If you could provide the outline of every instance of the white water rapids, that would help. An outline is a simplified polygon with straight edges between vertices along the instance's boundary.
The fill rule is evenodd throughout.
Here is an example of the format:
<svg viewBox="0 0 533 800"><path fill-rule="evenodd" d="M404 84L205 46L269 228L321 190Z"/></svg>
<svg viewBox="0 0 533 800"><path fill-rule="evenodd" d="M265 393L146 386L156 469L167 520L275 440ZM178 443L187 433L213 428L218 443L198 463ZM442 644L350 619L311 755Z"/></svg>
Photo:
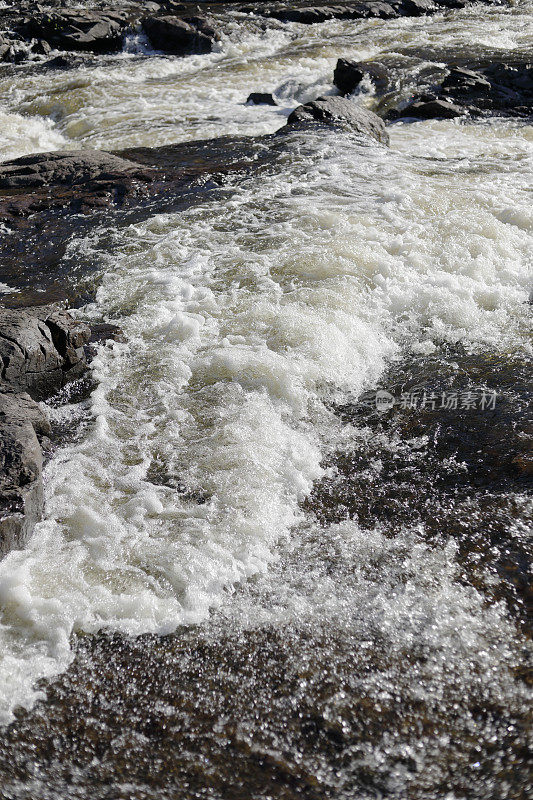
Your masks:
<svg viewBox="0 0 533 800"><path fill-rule="evenodd" d="M504 669L514 633L502 606L485 607L481 595L455 582L453 545L431 552L405 542L393 544L378 531L363 534L352 521L333 527L327 535L337 544L346 568L334 579L322 570L319 546L301 555L301 575L286 583L270 573L282 543L323 537L299 508L321 474L323 455L358 432L340 424L323 402L374 387L390 360L407 353L432 353L442 342L461 343L469 350L531 354L527 300L531 281L533 128L511 121L475 123L444 121L391 126L391 148L361 144L343 133L293 135L279 164L262 177L228 178L227 195L176 214L159 215L115 233L113 248L101 245L106 229L71 242L70 253L93 254L104 272L95 302L82 311L87 318L119 321L128 343L102 346L92 366L98 385L90 400L91 421L75 442L60 449L46 468L46 517L25 550L9 554L0 564L0 722L8 722L16 705L30 706L38 695L34 681L57 674L69 664L71 633L107 628L132 634L174 631L178 625L206 621L211 608L227 607L244 626L269 619L281 624L309 619L365 633L369 620L393 641L416 639L442 665L453 662L465 682L474 667L495 675ZM276 24L263 33L237 19L228 24L218 53L179 60L126 53L70 73L19 72L4 92L2 158L48 149L150 145L229 134L256 134L276 131L294 105L332 89L332 70L337 57L374 58L379 52L429 50L438 33L439 48L483 53L514 51L526 47L532 3L515 7L474 9L429 18L351 23L337 21L313 27ZM230 596L236 585L257 574L270 594L262 609ZM276 90L282 108L244 106L248 92ZM365 561L382 562L382 584L370 584L358 569ZM400 563L410 580L398 594L391 587ZM76 410L68 406L55 412L65 418Z"/></svg>

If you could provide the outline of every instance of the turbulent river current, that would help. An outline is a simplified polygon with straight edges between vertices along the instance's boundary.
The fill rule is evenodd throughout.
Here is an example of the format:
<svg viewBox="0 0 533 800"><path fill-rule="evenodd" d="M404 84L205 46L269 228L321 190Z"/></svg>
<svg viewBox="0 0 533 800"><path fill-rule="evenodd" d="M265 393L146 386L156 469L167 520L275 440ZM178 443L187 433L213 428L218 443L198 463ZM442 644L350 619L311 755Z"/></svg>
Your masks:
<svg viewBox="0 0 533 800"><path fill-rule="evenodd" d="M533 3L527 0L509 6L474 6L428 17L297 25L220 10L221 38L212 53L181 58L153 54L142 35L131 35L120 55L96 56L73 71L41 71L37 57L0 75L1 159L58 149L111 149L250 135L246 168L194 197L186 208L117 225L105 220L71 238L68 261L92 265L92 296L78 316L120 325L123 341L100 345L92 364L90 389L49 406L55 425L67 433L45 469L46 514L28 545L0 562L0 723L0 794L1 798L435 798L526 798L531 787L527 761L530 635L526 607L533 505L520 472L530 409L533 128L517 118L437 120L389 125L391 146L363 143L348 132L312 130L290 133L274 160L262 135L276 132L297 104L334 92L332 74L337 58L386 59L396 72L398 97L411 91L407 74L427 75L428 84L448 63L531 57ZM483 397L484 406L439 408L441 394L456 391ZM414 390L439 396L439 405L416 408L399 399ZM393 410L382 414L367 399L380 388L397 398ZM273 91L278 106L245 105L250 91ZM373 109L380 102L368 82L353 100Z"/></svg>

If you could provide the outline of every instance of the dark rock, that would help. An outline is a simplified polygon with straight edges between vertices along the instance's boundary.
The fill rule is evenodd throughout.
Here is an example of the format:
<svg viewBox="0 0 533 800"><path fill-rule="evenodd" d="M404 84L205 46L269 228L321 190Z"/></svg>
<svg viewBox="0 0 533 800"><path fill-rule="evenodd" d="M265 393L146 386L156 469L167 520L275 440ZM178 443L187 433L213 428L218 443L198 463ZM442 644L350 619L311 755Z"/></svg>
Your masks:
<svg viewBox="0 0 533 800"><path fill-rule="evenodd" d="M16 419L4 421L0 413L0 557L13 549L22 547L30 536L36 523L42 518L43 504L42 463L42 454L35 430L30 420ZM2 401L0 394L0 409Z"/></svg>
<svg viewBox="0 0 533 800"><path fill-rule="evenodd" d="M47 306L23 310L0 309L0 383L18 391L25 391L35 399L40 400L53 394L70 381L80 376L86 367L84 346L89 339L90 331L86 325L76 320L68 312Z"/></svg>
<svg viewBox="0 0 533 800"><path fill-rule="evenodd" d="M25 60L27 56L27 52L19 43L3 40L3 43L0 43L0 61L8 63L18 64Z"/></svg>
<svg viewBox="0 0 533 800"><path fill-rule="evenodd" d="M334 84L343 95L350 94L358 87L365 75L369 76L375 86L378 93L383 93L387 89L389 82L387 68L378 62L362 62L352 61L345 59L339 59L334 71Z"/></svg>
<svg viewBox="0 0 533 800"><path fill-rule="evenodd" d="M400 9L400 13L405 16L419 16L434 13L438 8L437 4L431 0L401 0Z"/></svg>
<svg viewBox="0 0 533 800"><path fill-rule="evenodd" d="M127 25L127 17L119 12L82 10L70 11L65 10L58 13L33 15L22 23L18 30L26 37L42 39L48 42L51 46L66 50L95 52L99 53L120 51L122 44L122 35Z"/></svg>
<svg viewBox="0 0 533 800"><path fill-rule="evenodd" d="M427 101L416 101L401 111L401 117L411 117L421 119L426 119L443 118L448 119L458 117L463 115L464 111L458 106L445 100L436 99Z"/></svg>
<svg viewBox="0 0 533 800"><path fill-rule="evenodd" d="M42 39L39 39L34 42L32 42L31 47L32 52L38 55L48 55L52 49L50 44L46 40Z"/></svg>
<svg viewBox="0 0 533 800"><path fill-rule="evenodd" d="M383 122L379 117L372 112L347 99L339 97L321 98L296 108L289 117L286 128L292 128L306 126L317 122L346 127L363 136L368 136L384 144L389 144L389 138Z"/></svg>
<svg viewBox="0 0 533 800"><path fill-rule="evenodd" d="M533 108L533 66L529 64L508 65L504 64L494 64L476 71L462 68L453 68L443 81L441 88L441 96L448 98L457 104L465 107L470 111L481 111L511 113L522 115L532 114Z"/></svg>
<svg viewBox="0 0 533 800"><path fill-rule="evenodd" d="M143 28L151 43L154 48L170 54L181 55L189 53L209 53L212 49L214 31L203 18L191 18L191 22L172 16L148 17L142 21ZM209 29L209 33L203 32Z"/></svg>
<svg viewBox="0 0 533 800"><path fill-rule="evenodd" d="M9 42L2 36L0 36L0 62L8 59L6 57L9 52L10 46Z"/></svg>
<svg viewBox="0 0 533 800"><path fill-rule="evenodd" d="M271 93L266 93L252 92L248 97L246 102L247 104L262 105L260 104L275 106L278 104Z"/></svg>
<svg viewBox="0 0 533 800"><path fill-rule="evenodd" d="M59 184L71 186L91 181L114 182L126 178L137 178L145 180L149 177L146 170L142 170L138 165L112 154L101 151L68 151L43 154L34 154L0 164L0 189L28 189Z"/></svg>
<svg viewBox="0 0 533 800"><path fill-rule="evenodd" d="M65 57L60 55L45 62L44 66L51 69L69 69L75 66L76 62L71 59Z"/></svg>
<svg viewBox="0 0 533 800"><path fill-rule="evenodd" d="M90 330L86 325L76 320L68 312L51 306L14 311L0 308L0 557L13 548L22 547L41 518L43 509L42 454L39 440L46 443L51 430L47 415L36 401L51 395L71 380L81 376L87 364L84 348L90 337Z"/></svg>

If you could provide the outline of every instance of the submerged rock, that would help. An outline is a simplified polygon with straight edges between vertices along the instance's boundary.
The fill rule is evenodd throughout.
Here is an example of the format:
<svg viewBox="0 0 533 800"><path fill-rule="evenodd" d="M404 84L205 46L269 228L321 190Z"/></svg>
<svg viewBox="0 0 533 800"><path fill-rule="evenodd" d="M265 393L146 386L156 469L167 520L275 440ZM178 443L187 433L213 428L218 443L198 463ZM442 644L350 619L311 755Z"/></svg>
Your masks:
<svg viewBox="0 0 533 800"><path fill-rule="evenodd" d="M186 20L175 16L153 17L147 17L142 22L143 28L153 47L166 53L177 55L182 55L193 52L198 53L207 53L211 52L215 35L215 31L204 17L191 17Z"/></svg>
<svg viewBox="0 0 533 800"><path fill-rule="evenodd" d="M321 98L296 108L289 116L286 127L292 128L305 126L315 122L346 127L359 134L370 137L384 144L389 144L389 137L383 122L377 115L349 100L341 97Z"/></svg>

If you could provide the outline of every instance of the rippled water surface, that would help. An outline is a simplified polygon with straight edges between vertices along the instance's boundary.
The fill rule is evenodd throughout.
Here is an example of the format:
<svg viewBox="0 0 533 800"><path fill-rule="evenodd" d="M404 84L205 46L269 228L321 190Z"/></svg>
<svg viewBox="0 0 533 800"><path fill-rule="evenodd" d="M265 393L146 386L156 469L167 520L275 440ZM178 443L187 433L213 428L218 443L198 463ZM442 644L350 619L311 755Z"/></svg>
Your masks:
<svg viewBox="0 0 533 800"><path fill-rule="evenodd" d="M12 553L0 564L2 722L15 718L0 749L4 797L526 798L531 787L528 766L531 519L531 285L533 132L525 122L498 119L476 123L438 121L390 127L391 146L368 145L338 131L291 134L279 159L262 173L229 176L222 192L177 213L160 214L115 230L104 224L71 240L68 255L96 263L100 277L96 300L80 312L90 320L118 321L128 341L101 347L93 364L94 390L81 407L69 403L53 410L58 426L81 418L78 434L56 452L46 469L47 514L26 550ZM433 73L446 63L521 58L531 46L531 2L508 7L478 8L427 18L299 26L226 15L217 53L184 59L147 55L145 42L132 36L125 53L64 72L43 71L38 64L5 69L2 157L60 148L154 145L227 134L273 133L297 103L332 90L332 71L337 57L388 58L398 71L397 94L408 90L407 66ZM411 390L498 392L493 409L395 408L384 416L360 402L361 395L381 387L399 396ZM245 106L249 91L275 91L279 108ZM372 93L355 99L373 106Z"/></svg>

